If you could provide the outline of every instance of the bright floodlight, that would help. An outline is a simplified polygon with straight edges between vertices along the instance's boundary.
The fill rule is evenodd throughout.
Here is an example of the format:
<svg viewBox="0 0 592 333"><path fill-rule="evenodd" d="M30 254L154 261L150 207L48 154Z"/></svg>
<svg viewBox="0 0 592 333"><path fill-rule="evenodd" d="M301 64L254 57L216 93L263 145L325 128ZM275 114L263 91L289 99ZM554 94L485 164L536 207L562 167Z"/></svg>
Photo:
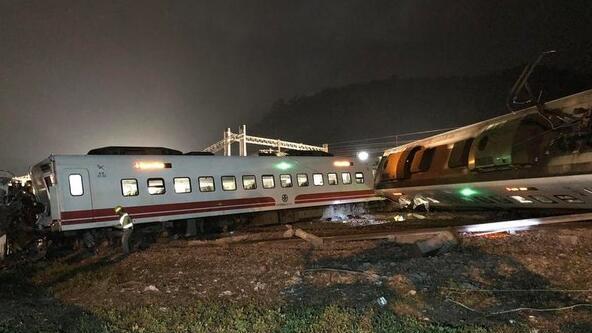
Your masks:
<svg viewBox="0 0 592 333"><path fill-rule="evenodd" d="M369 157L369 156L368 152L364 151L361 151L357 153L357 155L358 159L362 161L366 161Z"/></svg>

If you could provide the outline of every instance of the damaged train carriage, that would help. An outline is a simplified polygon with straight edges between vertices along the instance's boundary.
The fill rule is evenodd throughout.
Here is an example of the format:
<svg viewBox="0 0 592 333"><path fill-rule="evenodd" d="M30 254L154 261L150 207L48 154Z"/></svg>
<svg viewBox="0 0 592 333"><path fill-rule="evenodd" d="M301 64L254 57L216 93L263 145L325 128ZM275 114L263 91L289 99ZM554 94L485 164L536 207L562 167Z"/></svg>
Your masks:
<svg viewBox="0 0 592 333"><path fill-rule="evenodd" d="M592 89L583 92L546 103L541 107L536 106L447 132L385 151L378 167L375 182L377 193L393 200L408 203L418 196L435 206L450 207L515 208L543 208L592 209Z"/></svg>
<svg viewBox="0 0 592 333"><path fill-rule="evenodd" d="M283 218L290 220L298 219L306 208L334 205L350 205L352 209L360 208L354 206L381 199L374 195L371 169L368 165L346 158L322 156L252 157L235 157L188 155L60 155L52 156L31 168L31 175L36 197L47 207L39 219L39 225L63 231L115 226L118 220L112 208L121 204L137 223L160 222L239 214L252 217L263 212L280 211Z"/></svg>

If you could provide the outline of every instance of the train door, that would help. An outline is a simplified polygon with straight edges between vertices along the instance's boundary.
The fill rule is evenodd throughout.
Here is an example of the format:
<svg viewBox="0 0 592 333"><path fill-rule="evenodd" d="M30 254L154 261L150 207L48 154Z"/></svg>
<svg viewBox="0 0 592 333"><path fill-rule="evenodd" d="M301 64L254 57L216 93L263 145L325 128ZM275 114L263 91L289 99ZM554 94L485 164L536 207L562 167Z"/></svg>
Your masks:
<svg viewBox="0 0 592 333"><path fill-rule="evenodd" d="M63 186L62 187L62 212L78 211L81 218L88 220L92 220L93 216L92 208L93 209L91 189L89 174L88 169L64 169L64 178L62 181Z"/></svg>

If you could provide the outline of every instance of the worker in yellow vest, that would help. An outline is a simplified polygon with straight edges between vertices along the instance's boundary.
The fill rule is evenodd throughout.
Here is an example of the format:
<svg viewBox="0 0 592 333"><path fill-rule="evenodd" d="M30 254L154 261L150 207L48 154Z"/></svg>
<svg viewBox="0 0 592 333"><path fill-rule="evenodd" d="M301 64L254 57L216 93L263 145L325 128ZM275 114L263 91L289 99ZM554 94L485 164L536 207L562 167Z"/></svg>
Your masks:
<svg viewBox="0 0 592 333"><path fill-rule="evenodd" d="M130 246L129 242L133 231L133 223L132 219L127 212L125 212L122 206L119 205L114 208L115 213L119 215L119 223L118 228L122 229L122 240L121 238L123 252L126 256L130 251Z"/></svg>

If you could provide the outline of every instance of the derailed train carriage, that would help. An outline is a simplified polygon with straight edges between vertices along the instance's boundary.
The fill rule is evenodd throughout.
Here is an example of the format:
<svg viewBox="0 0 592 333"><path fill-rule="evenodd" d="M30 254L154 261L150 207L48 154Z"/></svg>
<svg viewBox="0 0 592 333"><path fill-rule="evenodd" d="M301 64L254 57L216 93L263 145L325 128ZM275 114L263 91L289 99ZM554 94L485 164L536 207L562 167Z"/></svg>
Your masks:
<svg viewBox="0 0 592 333"><path fill-rule="evenodd" d="M393 200L406 204L417 198L434 206L450 207L517 208L545 208L592 209L592 89L583 92L420 140L385 151L377 169L375 183L377 193Z"/></svg>
<svg viewBox="0 0 592 333"><path fill-rule="evenodd" d="M119 220L112 208L118 205L124 206L137 223L162 222L242 214L256 217L265 212L282 212L281 216L289 222L296 220L304 209L312 207L361 204L381 199L374 195L371 167L352 159L327 156L290 156L280 157L270 156L234 157L193 154L184 155L171 150L155 148L152 155L144 155L151 150L140 148L129 149L122 148L92 150L89 155L53 155L31 168L31 176L37 200L45 205L45 211L40 215L38 223L40 227L60 231L72 231L115 226Z"/></svg>

